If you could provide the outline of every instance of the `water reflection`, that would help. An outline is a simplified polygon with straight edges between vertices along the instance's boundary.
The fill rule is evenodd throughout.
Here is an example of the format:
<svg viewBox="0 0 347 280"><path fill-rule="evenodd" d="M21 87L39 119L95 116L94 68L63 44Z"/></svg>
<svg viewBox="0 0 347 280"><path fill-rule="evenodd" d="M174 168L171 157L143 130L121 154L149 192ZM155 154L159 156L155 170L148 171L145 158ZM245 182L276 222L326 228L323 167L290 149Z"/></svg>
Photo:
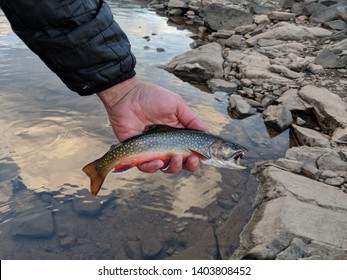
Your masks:
<svg viewBox="0 0 347 280"><path fill-rule="evenodd" d="M0 131L1 135L0 156L0 258L5 259L80 259L115 258L119 259L138 258L215 258L219 255L203 248L211 243L217 248L211 227L216 228L232 216L232 208L251 202L255 193L256 184L250 176L250 170L238 172L205 166L196 174L185 172L173 175L161 174L145 174L135 170L125 174L108 176L98 198L90 197L88 179L81 170L84 165L103 154L116 140L109 125L105 111L96 96L80 97L68 91L58 78L10 32L10 26L0 11ZM227 113L227 104L215 101L213 95L202 92L156 66L168 62L173 56L189 50L189 31L179 30L174 26L166 23L167 19L158 16L153 12L130 3L110 1L111 6L117 20L127 33L138 61L137 72L143 79L159 84L179 93L209 126L211 131L245 145L250 151L243 162L252 167L255 161L281 156L288 146L288 135L284 133L272 139L268 135L259 114L243 120L231 120ZM146 248L147 243L158 249L152 256ZM249 206L238 219L243 223L250 210ZM157 52L158 47L165 48L165 52ZM150 41L145 40L143 36L150 36ZM136 19L129 22L129 17Z"/></svg>

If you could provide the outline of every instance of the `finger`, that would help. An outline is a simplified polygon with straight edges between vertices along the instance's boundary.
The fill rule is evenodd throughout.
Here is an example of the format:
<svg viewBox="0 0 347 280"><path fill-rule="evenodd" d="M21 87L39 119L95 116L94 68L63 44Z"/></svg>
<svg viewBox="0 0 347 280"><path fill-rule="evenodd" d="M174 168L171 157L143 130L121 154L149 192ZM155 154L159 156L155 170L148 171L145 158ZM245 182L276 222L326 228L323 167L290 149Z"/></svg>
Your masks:
<svg viewBox="0 0 347 280"><path fill-rule="evenodd" d="M171 160L168 167L163 170L161 170L165 173L176 173L182 170L183 160L183 156L181 155L175 155Z"/></svg>
<svg viewBox="0 0 347 280"><path fill-rule="evenodd" d="M177 116L182 125L187 128L195 129L204 131L208 131L209 130L206 124L199 118L197 114L194 113L191 109L184 101L185 100L181 100L179 104L179 106L177 106Z"/></svg>
<svg viewBox="0 0 347 280"><path fill-rule="evenodd" d="M137 166L140 171L148 173L153 173L157 171L164 166L164 162L161 160L152 160L154 161L144 163Z"/></svg>
<svg viewBox="0 0 347 280"><path fill-rule="evenodd" d="M195 172L199 170L200 168L200 161L198 157L196 156L189 156L183 166L183 170L184 169L191 172Z"/></svg>

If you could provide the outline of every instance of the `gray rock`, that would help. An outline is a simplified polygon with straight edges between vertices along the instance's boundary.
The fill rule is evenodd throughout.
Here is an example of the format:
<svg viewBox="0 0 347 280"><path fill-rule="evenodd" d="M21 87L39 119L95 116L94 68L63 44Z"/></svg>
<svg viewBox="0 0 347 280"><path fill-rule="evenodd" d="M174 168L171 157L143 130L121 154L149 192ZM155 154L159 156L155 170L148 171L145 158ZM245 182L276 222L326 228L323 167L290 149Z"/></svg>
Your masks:
<svg viewBox="0 0 347 280"><path fill-rule="evenodd" d="M304 74L303 73L299 73L294 71L292 71L285 66L283 65L278 65L274 64L269 66L269 70L272 72L281 74L286 77L291 79L295 79L303 77Z"/></svg>
<svg viewBox="0 0 347 280"><path fill-rule="evenodd" d="M240 81L242 86L248 87L252 86L252 81L248 79L241 79Z"/></svg>
<svg viewBox="0 0 347 280"><path fill-rule="evenodd" d="M258 26L254 24L250 24L248 25L241 25L234 28L236 29L234 29L237 34L239 34L243 35L250 32L254 31L257 27Z"/></svg>
<svg viewBox="0 0 347 280"><path fill-rule="evenodd" d="M347 104L337 95L325 88L319 88L313 85L307 85L302 88L299 92L299 96L305 101L314 107L314 110L320 125L325 133L331 135L337 127L347 127Z"/></svg>
<svg viewBox="0 0 347 280"><path fill-rule="evenodd" d="M277 105L279 106L270 105L263 113L264 118L265 116L265 123L279 131L284 131L292 122L293 121L291 113L288 108L282 105Z"/></svg>
<svg viewBox="0 0 347 280"><path fill-rule="evenodd" d="M169 15L174 16L180 16L184 14L184 10L182 9L177 8L173 8L169 10Z"/></svg>
<svg viewBox="0 0 347 280"><path fill-rule="evenodd" d="M310 72L317 75L321 75L325 74L325 70L324 70L323 66L317 64L311 63L310 62L309 68Z"/></svg>
<svg viewBox="0 0 347 280"><path fill-rule="evenodd" d="M302 174L307 177L314 180L318 180L322 172L323 171L321 171L311 164L304 164L302 170Z"/></svg>
<svg viewBox="0 0 347 280"><path fill-rule="evenodd" d="M331 170L325 170L321 173L320 178L324 179L329 178L339 177L337 176L339 175L335 172Z"/></svg>
<svg viewBox="0 0 347 280"><path fill-rule="evenodd" d="M331 138L332 141L339 143L347 144L347 127L343 128L337 127L333 133L332 137Z"/></svg>
<svg viewBox="0 0 347 280"><path fill-rule="evenodd" d="M335 53L331 50L327 48L325 48L318 54L314 62L316 64L320 65L325 68L341 68L346 67L346 66Z"/></svg>
<svg viewBox="0 0 347 280"><path fill-rule="evenodd" d="M339 186L343 184L344 184L344 178L340 177L337 177L333 178L328 178L323 182L326 184L334 186Z"/></svg>
<svg viewBox="0 0 347 280"><path fill-rule="evenodd" d="M232 259L275 259L308 258L335 259L346 258L345 251L347 247L346 237L347 227L347 201L340 190L319 182L272 167L268 167L259 174L260 180L259 190L255 203L257 207L250 221L246 226L240 236L240 246L233 255ZM302 241L295 241L296 250L289 250L296 238ZM311 240L307 244L305 240Z"/></svg>
<svg viewBox="0 0 347 280"><path fill-rule="evenodd" d="M342 53L342 52L347 50L347 38L343 40L335 43L336 44L332 44L329 48L333 51L334 51L334 53L338 54Z"/></svg>
<svg viewBox="0 0 347 280"><path fill-rule="evenodd" d="M312 107L312 106L305 102L299 97L297 89L289 89L282 94L282 96L277 99L277 101L286 107L291 111L301 111L305 112L313 108Z"/></svg>
<svg viewBox="0 0 347 280"><path fill-rule="evenodd" d="M282 12L277 11L273 11L267 15L270 20L286 21L290 21L291 19L295 18L295 14L294 13Z"/></svg>
<svg viewBox="0 0 347 280"><path fill-rule="evenodd" d="M290 243L288 247L277 255L276 258L278 260L291 260L300 259L305 257L309 255L309 254L305 252L307 242L305 242L302 239L295 237Z"/></svg>
<svg viewBox="0 0 347 280"><path fill-rule="evenodd" d="M299 26L285 22L281 22L280 24L276 24L273 28L265 32L252 37L245 41L251 46L255 46L260 39L272 39L270 38L281 40L294 40L298 41L307 39L324 38L328 38L332 35L331 31L322 28L316 27L311 27Z"/></svg>
<svg viewBox="0 0 347 280"><path fill-rule="evenodd" d="M302 126L306 124L306 121L299 117L297 117L296 120L296 124Z"/></svg>
<svg viewBox="0 0 347 280"><path fill-rule="evenodd" d="M266 24L270 23L270 21L267 15L254 15L253 20L255 21L253 22L259 25L262 24Z"/></svg>
<svg viewBox="0 0 347 280"><path fill-rule="evenodd" d="M321 153L321 155L317 160L317 167L321 170L327 170L342 171L346 171L347 169L347 161L343 159L343 158L339 152L334 150L330 150L330 151L325 153Z"/></svg>
<svg viewBox="0 0 347 280"><path fill-rule="evenodd" d="M202 11L201 15L202 15L208 27L215 31L222 29L232 29L238 26L247 24L251 24L253 19L251 13L244 9L240 6L234 5L226 5L223 3L212 3L205 6Z"/></svg>
<svg viewBox="0 0 347 280"><path fill-rule="evenodd" d="M291 172L298 173L298 174L301 173L302 169L304 165L303 163L299 161L287 159L281 158L275 161L275 165L277 165L284 168L285 169Z"/></svg>
<svg viewBox="0 0 347 280"><path fill-rule="evenodd" d="M292 81L276 73L272 73L267 69L270 65L270 61L268 57L252 49L248 49L244 51L236 50L232 50L228 49L225 53L226 57L226 61L232 65L238 65L238 67L240 78L245 78L251 80L255 84L262 84L265 82L272 84L288 85L292 83Z"/></svg>
<svg viewBox="0 0 347 280"><path fill-rule="evenodd" d="M141 242L139 241L128 241L124 244L123 248L124 252L130 259L137 260L143 259Z"/></svg>
<svg viewBox="0 0 347 280"><path fill-rule="evenodd" d="M227 39L236 33L235 32L234 30L218 30L217 32L213 32L211 35L215 38Z"/></svg>
<svg viewBox="0 0 347 280"><path fill-rule="evenodd" d="M302 169L304 164L301 162L293 160L285 159L281 158L275 161L275 165L277 165L286 169L291 172L298 173L298 174L301 173Z"/></svg>
<svg viewBox="0 0 347 280"><path fill-rule="evenodd" d="M240 96L238 95L231 95L229 98L229 106L228 108L229 112L233 117L238 118L243 118L252 115L256 113L256 110L245 100Z"/></svg>
<svg viewBox="0 0 347 280"><path fill-rule="evenodd" d="M73 208L78 215L85 216L96 216L100 215L102 211L108 204L111 200L111 198L108 199L104 201L101 201L100 199L93 197L92 197L89 193L85 196L82 195L78 197L74 197L73 202Z"/></svg>
<svg viewBox="0 0 347 280"><path fill-rule="evenodd" d="M335 21L331 21L323 23L323 26L331 29L338 30L343 30L347 29L347 23L345 21L341 20L333 20Z"/></svg>
<svg viewBox="0 0 347 280"><path fill-rule="evenodd" d="M320 133L317 131L307 128L302 127L292 124L293 130L297 140L298 140L299 144L304 145L315 147L330 147L330 144L329 137Z"/></svg>
<svg viewBox="0 0 347 280"><path fill-rule="evenodd" d="M168 5L167 3L168 8L172 9L173 8L177 8L181 9L184 8L188 8L187 1L181 0L169 0Z"/></svg>
<svg viewBox="0 0 347 280"><path fill-rule="evenodd" d="M242 41L243 37L240 35L232 35L230 38L225 41L225 46L226 46L232 49L241 49Z"/></svg>
<svg viewBox="0 0 347 280"><path fill-rule="evenodd" d="M142 247L143 257L146 259L153 259L158 256L163 249L163 248L160 242L156 239L147 239L142 242Z"/></svg>
<svg viewBox="0 0 347 280"><path fill-rule="evenodd" d="M343 0L338 2L341 2L336 4L328 7L317 9L312 13L311 18L310 18L312 22L317 23L322 23L337 19L342 19L346 20L347 18L347 1Z"/></svg>
<svg viewBox="0 0 347 280"><path fill-rule="evenodd" d="M222 56L222 50L221 46L217 43L210 43L177 56L172 59L164 68L167 70L184 79L188 79L199 82L204 82L212 78L223 78L223 66L224 60Z"/></svg>
<svg viewBox="0 0 347 280"><path fill-rule="evenodd" d="M283 40L271 39L261 39L258 41L258 45L262 47L273 46L281 44L285 43L284 42Z"/></svg>
<svg viewBox="0 0 347 280"><path fill-rule="evenodd" d="M237 86L236 84L232 82L226 81L223 79L212 79L207 82L208 87L214 92L217 91L221 91L229 94L233 93L237 91Z"/></svg>

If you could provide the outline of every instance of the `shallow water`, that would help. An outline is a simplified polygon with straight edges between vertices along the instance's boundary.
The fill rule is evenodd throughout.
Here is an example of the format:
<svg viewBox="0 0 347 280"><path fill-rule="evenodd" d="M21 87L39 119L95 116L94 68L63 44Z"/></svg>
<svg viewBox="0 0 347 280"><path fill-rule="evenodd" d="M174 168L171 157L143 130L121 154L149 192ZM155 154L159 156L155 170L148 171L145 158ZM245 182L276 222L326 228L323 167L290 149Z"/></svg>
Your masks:
<svg viewBox="0 0 347 280"><path fill-rule="evenodd" d="M108 176L98 198L92 198L89 192L89 180L81 170L84 165L103 154L111 144L116 142L102 105L96 96L82 97L69 91L55 75L13 34L5 17L0 10L0 151L0 259L97 259L186 258L227 258L237 246L239 232L251 213L251 206L256 190L256 181L251 172L255 162L282 156L288 147L288 132L270 139L259 114L242 120L233 120L227 114L227 103L216 101L213 95L199 90L156 66L169 62L172 57L190 49L190 31L178 27L156 13L131 2L110 1L116 20L127 33L137 60L137 73L142 79L159 84L179 93L207 124L212 132L233 140L247 147L249 152L242 162L251 168L241 171L235 171L205 166L196 174L185 172L173 175L161 174L145 174L136 170L120 175ZM165 52L157 52L157 48L164 48ZM144 36L150 36L150 41L145 40Z"/></svg>

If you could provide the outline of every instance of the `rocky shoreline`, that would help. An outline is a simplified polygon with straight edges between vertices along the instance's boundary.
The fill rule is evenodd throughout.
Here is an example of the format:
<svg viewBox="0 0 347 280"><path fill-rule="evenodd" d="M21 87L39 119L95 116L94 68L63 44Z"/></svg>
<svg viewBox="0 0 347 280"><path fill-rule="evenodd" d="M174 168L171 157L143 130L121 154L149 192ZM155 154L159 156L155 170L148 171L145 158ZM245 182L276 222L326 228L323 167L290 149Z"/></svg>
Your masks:
<svg viewBox="0 0 347 280"><path fill-rule="evenodd" d="M239 247L230 258L237 259L347 259L347 91L347 1L301 0L268 1L256 0L250 1L190 0L154 0L149 5L156 10L165 11L169 17L184 17L187 23L199 26L198 36L192 45L192 50L174 58L164 68L182 79L192 83L205 84L223 102L228 102L230 115L237 118L244 118L257 112L262 114L266 125L278 133L290 128L296 142L287 152L285 157L274 161L257 163L258 193L254 203L255 211L251 219L241 233Z"/></svg>

